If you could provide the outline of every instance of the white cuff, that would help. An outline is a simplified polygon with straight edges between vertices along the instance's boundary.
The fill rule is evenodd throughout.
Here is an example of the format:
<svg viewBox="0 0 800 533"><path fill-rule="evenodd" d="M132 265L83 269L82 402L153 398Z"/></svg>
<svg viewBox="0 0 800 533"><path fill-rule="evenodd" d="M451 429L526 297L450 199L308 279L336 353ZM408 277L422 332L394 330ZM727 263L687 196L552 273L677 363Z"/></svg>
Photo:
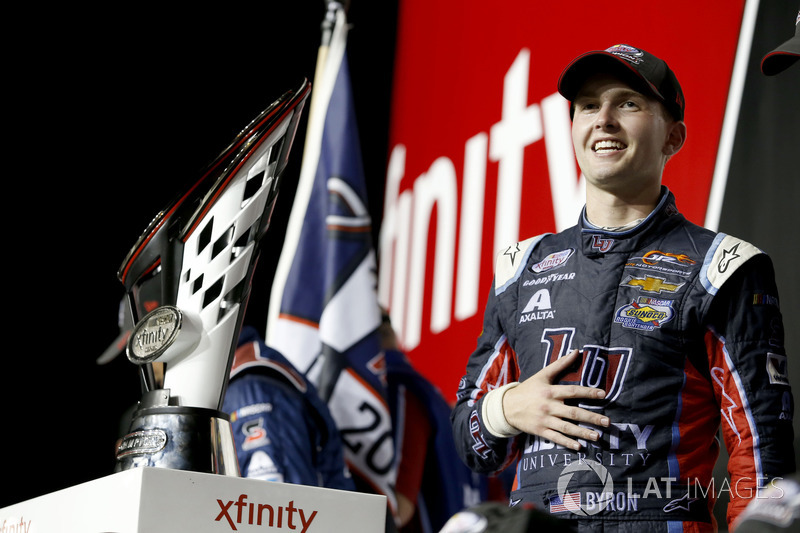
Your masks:
<svg viewBox="0 0 800 533"><path fill-rule="evenodd" d="M483 400L481 413L486 428L492 435L502 438L508 438L518 435L521 431L509 424L504 414L503 405L503 398L505 393L510 389L519 385L519 382L511 382L486 394Z"/></svg>

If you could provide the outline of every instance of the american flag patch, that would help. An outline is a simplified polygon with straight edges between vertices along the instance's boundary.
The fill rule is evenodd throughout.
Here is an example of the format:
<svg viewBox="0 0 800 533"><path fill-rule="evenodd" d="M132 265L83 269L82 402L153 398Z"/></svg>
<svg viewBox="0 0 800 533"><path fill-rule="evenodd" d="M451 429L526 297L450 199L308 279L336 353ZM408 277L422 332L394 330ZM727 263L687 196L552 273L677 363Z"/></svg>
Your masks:
<svg viewBox="0 0 800 533"><path fill-rule="evenodd" d="M579 509L581 504L581 497L580 493L565 493L563 500L560 495L554 495L549 498L549 508L551 513L567 512L567 511Z"/></svg>

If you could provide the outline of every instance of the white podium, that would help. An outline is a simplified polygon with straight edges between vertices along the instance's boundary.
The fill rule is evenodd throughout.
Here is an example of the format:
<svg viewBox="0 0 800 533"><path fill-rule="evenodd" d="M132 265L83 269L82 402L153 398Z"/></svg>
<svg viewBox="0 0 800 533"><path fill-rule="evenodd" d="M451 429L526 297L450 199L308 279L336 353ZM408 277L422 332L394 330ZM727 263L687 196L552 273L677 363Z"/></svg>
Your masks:
<svg viewBox="0 0 800 533"><path fill-rule="evenodd" d="M387 499L383 496L195 472L146 467L127 470L0 509L0 533L218 533L235 531L245 533L265 532L320 533L382 533L385 529Z"/></svg>

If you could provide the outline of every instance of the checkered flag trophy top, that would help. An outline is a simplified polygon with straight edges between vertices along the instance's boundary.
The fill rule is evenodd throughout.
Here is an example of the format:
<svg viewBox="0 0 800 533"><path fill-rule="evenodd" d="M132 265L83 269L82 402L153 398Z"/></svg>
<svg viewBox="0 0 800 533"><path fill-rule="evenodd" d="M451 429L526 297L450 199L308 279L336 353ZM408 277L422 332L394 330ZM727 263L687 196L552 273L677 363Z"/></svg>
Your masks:
<svg viewBox="0 0 800 533"><path fill-rule="evenodd" d="M126 307L134 325L127 342L127 358L138 366L144 393L131 420L130 427L117 452L115 472L143 466L161 467L239 476L236 454L228 416L221 411L228 377L250 290L252 275L260 249L258 243L267 229L302 110L310 91L310 84L305 80L298 90L287 92L257 116L211 164L205 174L188 191L155 217L120 266L119 277L126 291Z"/></svg>

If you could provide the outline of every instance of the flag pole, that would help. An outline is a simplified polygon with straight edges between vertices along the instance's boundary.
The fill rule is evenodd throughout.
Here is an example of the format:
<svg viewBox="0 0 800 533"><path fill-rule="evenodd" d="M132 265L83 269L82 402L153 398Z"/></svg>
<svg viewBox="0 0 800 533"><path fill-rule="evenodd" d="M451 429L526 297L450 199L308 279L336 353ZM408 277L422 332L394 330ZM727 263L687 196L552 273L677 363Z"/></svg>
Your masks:
<svg viewBox="0 0 800 533"><path fill-rule="evenodd" d="M326 0L327 12L321 24L321 43L318 49L313 83L309 103L307 126L299 178L292 209L290 214L284 241L271 288L265 332L267 345L273 345L275 333L275 325L280 314L280 305L305 216L305 209L298 209L297 206L306 206L313 186L316 161L319 157L322 134L327 107L335 79L336 71L332 72L328 65L328 56L336 33L346 32L346 23L344 28L337 28L336 23L340 14L345 13L350 2L346 0ZM344 44L344 38L337 38L336 43ZM341 44L333 44L337 49ZM301 371L308 370L301 367Z"/></svg>

